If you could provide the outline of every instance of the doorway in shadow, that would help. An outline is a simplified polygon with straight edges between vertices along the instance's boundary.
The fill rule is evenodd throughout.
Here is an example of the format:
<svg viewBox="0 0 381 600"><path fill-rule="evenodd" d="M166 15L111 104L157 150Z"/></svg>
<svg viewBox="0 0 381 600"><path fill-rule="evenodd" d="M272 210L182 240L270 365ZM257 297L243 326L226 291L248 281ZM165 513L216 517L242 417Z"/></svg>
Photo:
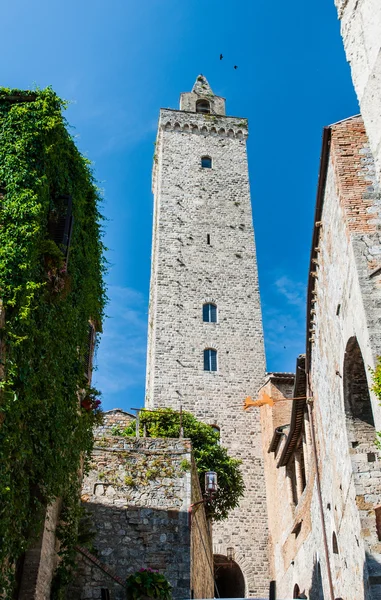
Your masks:
<svg viewBox="0 0 381 600"><path fill-rule="evenodd" d="M215 582L218 589L215 594L216 597L227 598L245 598L245 583L243 574L238 564L233 560L228 560L227 556L219 555L214 555L214 572Z"/></svg>

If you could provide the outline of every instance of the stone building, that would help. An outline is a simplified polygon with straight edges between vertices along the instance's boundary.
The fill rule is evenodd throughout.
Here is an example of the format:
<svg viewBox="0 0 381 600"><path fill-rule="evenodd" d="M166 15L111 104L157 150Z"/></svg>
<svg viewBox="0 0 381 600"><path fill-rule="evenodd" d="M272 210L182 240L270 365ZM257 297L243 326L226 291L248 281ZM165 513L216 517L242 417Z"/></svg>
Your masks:
<svg viewBox="0 0 381 600"><path fill-rule="evenodd" d="M213 597L213 564L210 526L206 518L203 505L191 507L202 498L196 468L192 459L190 442L182 439L129 438L106 435L101 431L96 437L89 473L85 477L82 489L82 501L93 527L95 535L93 542L94 551L79 548L78 565L75 578L69 589L66 597L72 600L126 600L125 581L128 575L142 568L152 568L164 573L172 585L174 600L185 598L204 598ZM120 427L126 415L121 414Z"/></svg>
<svg viewBox="0 0 381 600"><path fill-rule="evenodd" d="M214 95L205 77L199 75L191 92L181 94L179 110L161 109L160 114L153 173L154 212L146 396L146 407L170 407L176 410L183 408L220 431L221 442L234 457L241 459L246 491L239 507L231 512L227 521L213 526L214 556L220 573L229 547L235 550L236 596L260 596L268 593L268 538L262 449L259 413L243 414L242 399L263 383L265 371L262 325L250 197L246 144L248 133L247 119L225 115L225 98ZM229 595L226 588L219 593Z"/></svg>
<svg viewBox="0 0 381 600"><path fill-rule="evenodd" d="M351 68L352 78L359 102L361 111L369 141L369 145L374 157L378 181L381 182L381 3L377 0L335 0L339 18L341 22L341 29L346 55Z"/></svg>
<svg viewBox="0 0 381 600"><path fill-rule="evenodd" d="M298 357L295 377L284 374L270 374L259 396L271 399L261 407L270 536L271 575L277 584L277 598L297 598L302 591L312 600L343 598L347 600L377 600L381 598L381 461L375 443L376 432L381 426L380 407L372 392L371 370L381 352L380 319L381 296L380 195L376 177L376 170L361 116L354 116L324 129L308 288L306 356Z"/></svg>

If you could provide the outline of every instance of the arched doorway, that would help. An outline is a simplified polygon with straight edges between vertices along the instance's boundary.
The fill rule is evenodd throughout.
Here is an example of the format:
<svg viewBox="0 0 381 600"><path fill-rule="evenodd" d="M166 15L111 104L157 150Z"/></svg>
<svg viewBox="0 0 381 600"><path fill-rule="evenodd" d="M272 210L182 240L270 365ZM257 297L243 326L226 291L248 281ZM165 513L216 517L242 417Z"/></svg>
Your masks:
<svg viewBox="0 0 381 600"><path fill-rule="evenodd" d="M215 596L222 598L245 598L245 583L243 574L238 564L233 560L229 560L225 555L214 555L214 572L215 582L218 589L218 594Z"/></svg>
<svg viewBox="0 0 381 600"><path fill-rule="evenodd" d="M344 399L348 439L350 446L355 448L361 445L369 446L374 444L375 438L375 430L373 414L369 392L365 366L360 348L356 338L352 337L348 341L345 354L343 371Z"/></svg>

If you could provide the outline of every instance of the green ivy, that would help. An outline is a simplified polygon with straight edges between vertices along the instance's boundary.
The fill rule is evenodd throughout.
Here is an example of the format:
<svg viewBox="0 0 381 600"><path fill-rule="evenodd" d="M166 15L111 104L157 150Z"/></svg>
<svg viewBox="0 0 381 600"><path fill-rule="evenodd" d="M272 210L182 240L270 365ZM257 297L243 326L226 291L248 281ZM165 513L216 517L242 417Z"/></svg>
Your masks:
<svg viewBox="0 0 381 600"><path fill-rule="evenodd" d="M191 413L182 412L182 421L184 432L184 437L191 440L195 462L197 467L201 488L204 492L204 477L206 471L216 471L218 479L218 491L213 503L206 503L206 510L209 517L216 521L226 519L230 510L238 506L244 491L244 485L242 475L239 468L241 461L230 457L226 449L219 444L219 435L208 425L197 420ZM180 413L168 408L152 411L141 411L140 416L140 431L142 436L145 425L147 437L168 438L178 438L180 430ZM136 432L135 427L135 420L124 431L122 435L134 437ZM186 466L182 463L182 468Z"/></svg>
<svg viewBox="0 0 381 600"><path fill-rule="evenodd" d="M105 299L103 276L105 268L101 238L101 216L98 209L99 197L88 160L79 153L67 128L62 112L67 106L50 88L29 92L0 88L0 296L5 312L5 326L0 332L3 351L4 376L0 383L0 594L12 589L14 565L41 529L46 506L55 498L63 498L64 519L61 525L61 537L67 538L62 547L62 555L74 544L77 529L78 475L82 458L88 456L92 447L92 426L100 409L80 409L79 390L87 390L83 367L87 344L89 318L101 329ZM67 269L62 269L64 258L60 248L48 238L48 215L60 208L64 194L72 196L74 223ZM47 269L51 267L51 260L60 274L62 285L52 286Z"/></svg>

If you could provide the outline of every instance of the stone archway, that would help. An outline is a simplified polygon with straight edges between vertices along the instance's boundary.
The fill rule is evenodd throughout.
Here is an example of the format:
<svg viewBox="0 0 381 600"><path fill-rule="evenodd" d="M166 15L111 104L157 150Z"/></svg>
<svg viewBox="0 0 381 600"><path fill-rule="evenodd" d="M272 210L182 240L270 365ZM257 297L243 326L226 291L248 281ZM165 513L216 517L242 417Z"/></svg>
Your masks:
<svg viewBox="0 0 381 600"><path fill-rule="evenodd" d="M222 598L245 598L245 580L241 569L237 563L233 560L229 560L226 556L218 554L214 556L214 575L216 584L218 589L218 594L215 596Z"/></svg>

